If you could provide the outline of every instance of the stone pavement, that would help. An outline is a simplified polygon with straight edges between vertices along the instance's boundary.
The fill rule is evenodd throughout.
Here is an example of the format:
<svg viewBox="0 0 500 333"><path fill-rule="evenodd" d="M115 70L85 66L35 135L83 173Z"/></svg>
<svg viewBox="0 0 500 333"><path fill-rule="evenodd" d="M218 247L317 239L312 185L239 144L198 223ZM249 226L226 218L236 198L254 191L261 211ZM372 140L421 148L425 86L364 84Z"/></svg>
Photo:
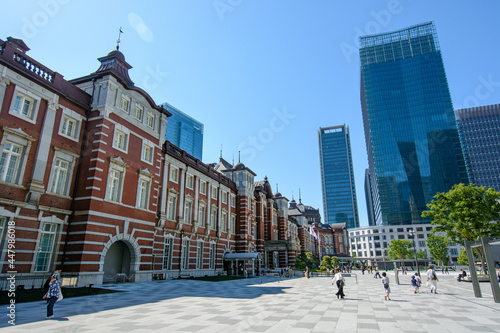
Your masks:
<svg viewBox="0 0 500 333"><path fill-rule="evenodd" d="M338 300L335 296L336 290L328 277L280 279L273 277L264 277L261 285L261 277L222 282L212 282L189 280L172 280L110 285L104 287L121 290L126 292L65 299L55 305L55 319L45 320L46 306L44 301L16 304L16 327L8 324L4 304L0 331L13 332L217 332L426 332L500 332L500 303L494 303L489 283L481 283L483 298L475 298L472 291L472 284L468 282L456 282L456 272L446 276L438 272L438 294L431 294L429 288L421 287L421 294L415 294L409 284L411 275L400 276L400 285L395 284L393 272L389 272L392 292L390 301L384 301L384 290L380 279L374 279L372 275L358 273L358 285L353 278L346 278L346 300Z"/></svg>

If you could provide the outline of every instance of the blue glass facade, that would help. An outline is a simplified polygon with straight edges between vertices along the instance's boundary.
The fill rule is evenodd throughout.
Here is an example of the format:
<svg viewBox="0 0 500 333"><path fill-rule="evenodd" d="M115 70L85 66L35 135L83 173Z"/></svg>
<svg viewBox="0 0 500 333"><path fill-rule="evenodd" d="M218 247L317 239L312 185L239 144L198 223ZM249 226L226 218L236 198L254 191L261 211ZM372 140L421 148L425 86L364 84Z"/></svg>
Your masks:
<svg viewBox="0 0 500 333"><path fill-rule="evenodd" d="M322 179L322 187L324 214L326 223L346 223L347 228L355 228L359 227L359 220L355 187L349 130L345 125L322 128L318 131L321 175Z"/></svg>
<svg viewBox="0 0 500 333"><path fill-rule="evenodd" d="M491 105L457 110L455 111L461 140L470 181L476 185L494 189L500 192L500 104Z"/></svg>
<svg viewBox="0 0 500 333"><path fill-rule="evenodd" d="M167 120L165 139L169 141L176 146L180 148L201 161L202 160L203 142L203 135L204 125L171 105L167 103L161 105L173 115Z"/></svg>
<svg viewBox="0 0 500 333"><path fill-rule="evenodd" d="M468 179L445 72L434 23L427 23L390 33L360 37L361 83L361 101L368 156L371 194L373 201L373 217L369 225L394 225L428 223L430 220L422 218L421 214L436 193L448 191L454 184L462 183L467 184Z"/></svg>

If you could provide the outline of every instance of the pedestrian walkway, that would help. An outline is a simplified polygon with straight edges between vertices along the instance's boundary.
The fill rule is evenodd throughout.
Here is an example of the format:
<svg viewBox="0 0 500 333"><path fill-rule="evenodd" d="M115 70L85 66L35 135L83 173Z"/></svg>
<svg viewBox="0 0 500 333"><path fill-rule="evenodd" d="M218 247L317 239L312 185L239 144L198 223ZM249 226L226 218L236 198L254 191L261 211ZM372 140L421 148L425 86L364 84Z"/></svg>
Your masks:
<svg viewBox="0 0 500 333"><path fill-rule="evenodd" d="M362 275L357 271L358 285L354 277L346 277L346 300L338 300L335 296L336 288L331 285L331 278L325 277L281 279L274 277L257 278L219 282L198 281L185 279L111 285L105 287L122 290L126 292L65 299L55 305L55 319L45 320L46 307L43 301L16 304L16 326L8 325L5 314L0 325L0 331L14 332L190 332L354 332L500 332L500 304L493 301L489 283L481 283L483 298L474 298L471 282L456 282L456 274L442 275L439 271L438 294L431 294L429 288L422 286L420 294L414 294L410 281L411 274L400 276L400 285L395 284L394 273L388 273L391 283L391 301L384 301L384 290L380 279L376 279L370 274Z"/></svg>

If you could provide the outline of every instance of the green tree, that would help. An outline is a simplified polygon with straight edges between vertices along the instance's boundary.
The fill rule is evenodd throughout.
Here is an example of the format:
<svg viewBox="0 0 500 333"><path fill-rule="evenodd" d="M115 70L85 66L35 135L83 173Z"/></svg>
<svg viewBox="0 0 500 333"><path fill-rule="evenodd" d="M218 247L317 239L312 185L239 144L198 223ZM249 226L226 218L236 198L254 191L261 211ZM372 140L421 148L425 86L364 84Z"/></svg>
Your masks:
<svg viewBox="0 0 500 333"><path fill-rule="evenodd" d="M450 241L462 244L466 241L480 241L482 237L496 237L500 236L500 224L498 220L500 216L500 193L491 188L479 187L472 184L466 185L463 184L453 185L452 189L445 193L439 193L434 196L434 200L426 206L430 209L423 212L421 217L430 217L434 232L444 232ZM482 267L485 267L483 249L479 247L476 252L482 263Z"/></svg>
<svg viewBox="0 0 500 333"><path fill-rule="evenodd" d="M465 249L463 248L462 248L460 253L457 259L457 262L461 265L468 265L468 261Z"/></svg>
<svg viewBox="0 0 500 333"><path fill-rule="evenodd" d="M406 258L411 255L412 251L409 249L412 247L412 243L408 240L404 240L394 239L388 245L390 249L390 250L387 251L389 258L393 260L400 260L403 264L402 260Z"/></svg>
<svg viewBox="0 0 500 333"><path fill-rule="evenodd" d="M447 238L443 236L439 236L433 234L428 236L427 240L427 244L430 253L433 258L437 263L441 262L444 266L448 261L448 250L449 242Z"/></svg>
<svg viewBox="0 0 500 333"><path fill-rule="evenodd" d="M312 271L317 270L320 265L320 261L317 255L314 254L310 252L308 252L306 253L307 261L307 266L308 266L310 271Z"/></svg>
<svg viewBox="0 0 500 333"><path fill-rule="evenodd" d="M427 259L427 253L424 251L417 251L417 258L420 259Z"/></svg>
<svg viewBox="0 0 500 333"><path fill-rule="evenodd" d="M334 268L338 266L340 262L337 256L333 256L329 259L331 259L331 264L332 268Z"/></svg>
<svg viewBox="0 0 500 333"><path fill-rule="evenodd" d="M323 271L330 270L332 269L332 265L330 256L326 255L324 255L320 263L320 270Z"/></svg>
<svg viewBox="0 0 500 333"><path fill-rule="evenodd" d="M301 252L301 253L296 261L296 265L295 263L296 268L303 269L307 266L308 266L310 271L313 271L317 269L320 263L318 256L313 254L310 252Z"/></svg>

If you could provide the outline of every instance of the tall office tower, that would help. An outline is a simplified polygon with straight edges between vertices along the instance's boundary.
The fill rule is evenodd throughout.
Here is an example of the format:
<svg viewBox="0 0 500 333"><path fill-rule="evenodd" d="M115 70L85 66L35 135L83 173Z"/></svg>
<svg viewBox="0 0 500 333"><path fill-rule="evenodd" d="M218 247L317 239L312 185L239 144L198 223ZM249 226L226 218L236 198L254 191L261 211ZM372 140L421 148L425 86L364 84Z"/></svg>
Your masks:
<svg viewBox="0 0 500 333"><path fill-rule="evenodd" d="M202 160L203 142L203 135L204 125L198 121L184 113L178 109L167 103L161 105L173 115L167 120L165 139L169 141L174 145L180 148L201 161Z"/></svg>
<svg viewBox="0 0 500 333"><path fill-rule="evenodd" d="M361 85L361 102L368 158L371 194L373 201L373 224L378 225L397 225L429 223L429 219L422 218L421 214L437 192L447 192L454 184L463 183L468 184L468 178L441 54L434 23L430 22L393 32L360 37Z"/></svg>
<svg viewBox="0 0 500 333"><path fill-rule="evenodd" d="M479 186L483 186L487 188L494 188L496 191L500 191L500 104L490 105L456 110L455 112L461 141L470 181Z"/></svg>
<svg viewBox="0 0 500 333"><path fill-rule="evenodd" d="M322 183L323 204L326 223L330 224L337 223L346 223L348 228L355 228L359 227L359 221L352 158L349 129L344 123L344 125L322 128L319 129L318 134Z"/></svg>

